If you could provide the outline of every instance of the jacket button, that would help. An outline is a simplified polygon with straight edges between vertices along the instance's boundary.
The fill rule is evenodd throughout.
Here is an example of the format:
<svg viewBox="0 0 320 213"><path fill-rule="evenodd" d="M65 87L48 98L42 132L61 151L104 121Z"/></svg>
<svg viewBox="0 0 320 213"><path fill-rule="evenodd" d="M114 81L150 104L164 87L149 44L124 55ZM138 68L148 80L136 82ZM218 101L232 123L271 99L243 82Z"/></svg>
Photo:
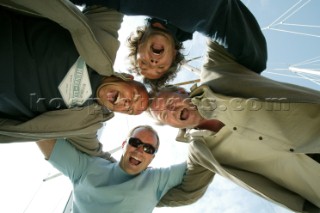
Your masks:
<svg viewBox="0 0 320 213"><path fill-rule="evenodd" d="M263 137L261 136L260 135L259 140L263 140Z"/></svg>
<svg viewBox="0 0 320 213"><path fill-rule="evenodd" d="M237 127L233 127L233 130L237 130Z"/></svg>
<svg viewBox="0 0 320 213"><path fill-rule="evenodd" d="M294 149L292 148L290 148L290 152L294 152Z"/></svg>

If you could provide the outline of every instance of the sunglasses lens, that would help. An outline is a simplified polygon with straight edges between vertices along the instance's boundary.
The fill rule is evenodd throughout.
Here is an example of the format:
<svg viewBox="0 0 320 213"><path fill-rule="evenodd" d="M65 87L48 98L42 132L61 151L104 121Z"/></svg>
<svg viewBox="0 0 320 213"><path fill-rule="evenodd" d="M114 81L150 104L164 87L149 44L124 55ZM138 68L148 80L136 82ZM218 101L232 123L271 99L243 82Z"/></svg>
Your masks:
<svg viewBox="0 0 320 213"><path fill-rule="evenodd" d="M129 138L129 139L128 143L132 146L136 148L138 148L142 143L139 139L135 138Z"/></svg>
<svg viewBox="0 0 320 213"><path fill-rule="evenodd" d="M148 153L149 154L154 154L155 150L154 147L148 144L144 144L143 148L144 152Z"/></svg>
<svg viewBox="0 0 320 213"><path fill-rule="evenodd" d="M142 145L143 147L143 151L149 154L154 154L156 151L154 147L152 145L144 143L140 140L137 138L129 138L128 143L132 146L136 148L137 148Z"/></svg>

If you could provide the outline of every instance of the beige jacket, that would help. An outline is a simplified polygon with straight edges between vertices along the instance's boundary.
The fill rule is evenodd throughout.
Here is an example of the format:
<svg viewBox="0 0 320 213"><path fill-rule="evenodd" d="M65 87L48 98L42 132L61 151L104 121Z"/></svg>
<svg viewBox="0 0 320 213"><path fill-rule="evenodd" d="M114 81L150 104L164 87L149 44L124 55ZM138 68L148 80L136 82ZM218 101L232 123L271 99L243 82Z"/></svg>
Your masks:
<svg viewBox="0 0 320 213"><path fill-rule="evenodd" d="M0 5L32 15L44 17L48 18L58 23L63 27L69 30L71 34L77 49L88 65L100 74L106 76L119 75L113 71L113 65L119 45L118 36L117 32L121 25L123 15L113 10L103 7L91 7L83 13L73 4L68 1L62 0L0 0ZM103 123L113 117L113 113L106 110L96 104L94 104L86 107L75 108L53 111L45 113L26 122L22 122L0 118L0 142L34 141L40 139L51 138L66 137L79 149L91 155L104 157L108 158L109 154L103 153L101 144L97 138L97 130L102 127Z"/></svg>
<svg viewBox="0 0 320 213"><path fill-rule="evenodd" d="M118 35L117 31L120 29L123 18L123 14L111 9L104 7L93 7L83 13L72 3L67 0L0 0L0 5L8 7L29 14L48 18L59 24L70 32L79 53L84 59L87 64L101 75L106 76L113 75L113 66L117 51L121 42L117 41Z"/></svg>
<svg viewBox="0 0 320 213"><path fill-rule="evenodd" d="M320 153L320 92L294 85L277 82L256 74L238 64L217 44L210 42L207 60L201 74L202 85L198 87L194 86L191 92L192 101L198 108L201 115L208 119L219 119L227 125L217 133L209 131L181 130L176 140L183 141L191 141L189 158L195 163L208 169L207 173L215 172L229 179L252 192L264 198L297 212L302 212L302 208L306 198L302 194L308 194L310 189L299 185L300 177L313 184L315 195L309 194L308 200L315 203L320 201L320 196L315 194L320 192L318 182L320 171L320 165L304 155L298 153ZM289 186L284 186L279 182L277 183L279 177ZM297 172L297 176L289 174L290 168ZM282 165L278 171L272 166ZM276 177L273 181L265 176ZM299 191L300 195L293 192L291 190ZM260 159L266 153L265 160ZM203 178L207 175L203 171ZM198 183L194 177L194 184Z"/></svg>

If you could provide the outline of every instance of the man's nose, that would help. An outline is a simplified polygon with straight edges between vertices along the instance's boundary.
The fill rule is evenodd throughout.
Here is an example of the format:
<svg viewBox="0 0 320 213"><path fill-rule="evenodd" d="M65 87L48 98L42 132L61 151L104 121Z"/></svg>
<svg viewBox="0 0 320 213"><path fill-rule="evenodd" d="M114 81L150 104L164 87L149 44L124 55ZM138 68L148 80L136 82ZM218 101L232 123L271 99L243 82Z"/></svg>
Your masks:
<svg viewBox="0 0 320 213"><path fill-rule="evenodd" d="M132 103L131 104L131 99L127 98L124 98L123 101L123 106L127 108L131 107Z"/></svg>
<svg viewBox="0 0 320 213"><path fill-rule="evenodd" d="M132 100L129 98L123 98L119 104L119 108L121 108L124 112L128 114L132 114L133 113L132 104Z"/></svg>
<svg viewBox="0 0 320 213"><path fill-rule="evenodd" d="M143 153L144 152L142 143L141 145L139 145L136 149L137 151Z"/></svg>
<svg viewBox="0 0 320 213"><path fill-rule="evenodd" d="M157 65L158 61L158 60L151 58L150 60L150 64L153 65Z"/></svg>

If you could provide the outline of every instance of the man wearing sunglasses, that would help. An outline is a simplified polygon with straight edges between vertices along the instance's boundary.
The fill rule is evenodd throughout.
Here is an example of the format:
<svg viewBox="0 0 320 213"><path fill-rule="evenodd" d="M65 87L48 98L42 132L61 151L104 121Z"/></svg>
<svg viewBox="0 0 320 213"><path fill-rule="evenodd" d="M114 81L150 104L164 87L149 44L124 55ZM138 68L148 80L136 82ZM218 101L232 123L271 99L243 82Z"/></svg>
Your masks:
<svg viewBox="0 0 320 213"><path fill-rule="evenodd" d="M149 126L138 126L130 131L126 140L122 143L123 153L119 163L115 162L111 159L107 160L97 157L93 157L80 152L64 139L38 141L37 144L47 160L55 167L70 179L73 185L73 212L136 212L138 213L151 212L155 207L163 196L174 186L180 185L173 190L181 190L183 184L179 185L182 182L187 185L188 180L184 180L184 175L193 171L196 166L192 162L188 161L188 167L185 162L166 168L147 168L154 158L159 147L159 138L157 132ZM206 189L208 182L201 177L201 172L206 169L197 168L197 173L199 177L198 181L206 183L203 188L199 189L196 195L191 198L169 197L164 199L169 200L177 205L181 205L195 201L202 196ZM210 181L213 177L213 172L211 177L205 176ZM193 189L190 185L188 189Z"/></svg>

